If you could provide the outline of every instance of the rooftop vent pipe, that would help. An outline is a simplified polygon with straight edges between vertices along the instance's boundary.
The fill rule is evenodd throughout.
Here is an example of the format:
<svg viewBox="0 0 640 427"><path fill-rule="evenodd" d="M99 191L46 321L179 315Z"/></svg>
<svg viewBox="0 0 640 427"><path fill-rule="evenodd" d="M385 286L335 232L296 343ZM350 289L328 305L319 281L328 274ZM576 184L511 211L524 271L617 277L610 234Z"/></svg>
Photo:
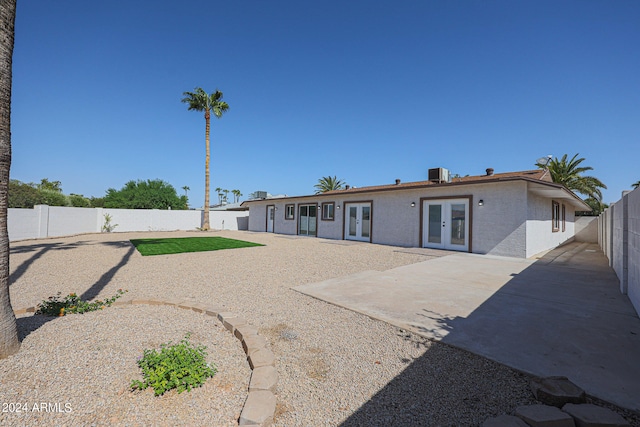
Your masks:
<svg viewBox="0 0 640 427"><path fill-rule="evenodd" d="M486 171L486 175L489 176L493 175L494 173L494 169L492 168L487 168Z"/></svg>
<svg viewBox="0 0 640 427"><path fill-rule="evenodd" d="M395 185L399 185L401 182L401 180L399 179L395 179Z"/></svg>

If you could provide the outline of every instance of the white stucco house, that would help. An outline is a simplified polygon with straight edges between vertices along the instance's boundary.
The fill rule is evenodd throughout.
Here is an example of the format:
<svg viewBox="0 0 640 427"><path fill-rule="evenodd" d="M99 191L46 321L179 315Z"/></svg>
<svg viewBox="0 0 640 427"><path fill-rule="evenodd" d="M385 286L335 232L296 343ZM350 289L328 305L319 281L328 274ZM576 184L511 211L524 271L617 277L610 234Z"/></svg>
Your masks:
<svg viewBox="0 0 640 427"><path fill-rule="evenodd" d="M449 179L447 169L429 169L429 181L402 183L397 179L394 184L336 190L316 195L245 201L242 206L249 206L249 230L335 239L353 240L406 247L425 247L525 258L553 248L574 238L574 220L576 211L590 211L590 207L571 191L559 184L553 183L548 171L543 169L508 173L495 173L489 168L484 175Z"/></svg>

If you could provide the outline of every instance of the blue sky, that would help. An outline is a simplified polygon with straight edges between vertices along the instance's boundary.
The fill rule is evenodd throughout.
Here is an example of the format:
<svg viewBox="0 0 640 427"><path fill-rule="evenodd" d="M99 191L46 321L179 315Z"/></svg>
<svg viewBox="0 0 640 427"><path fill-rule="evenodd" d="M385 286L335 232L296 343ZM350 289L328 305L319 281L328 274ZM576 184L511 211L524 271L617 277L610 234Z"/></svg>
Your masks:
<svg viewBox="0 0 640 427"><path fill-rule="evenodd" d="M605 184L604 201L613 202L640 177L640 1L623 1L304 1L116 0L105 2L79 0L18 0L13 71L12 136L12 178L35 183L44 178L61 181L64 192L98 197L132 179L163 179L178 189L189 185L191 206L201 206L204 199L204 117L181 103L182 93L200 86L209 92L220 89L231 108L220 120L212 120L212 186L249 193L258 190L291 195L311 194L320 176L335 175L354 186L425 180L428 168L443 167L461 175L479 175L489 166L500 172L534 169L535 159L545 155L579 154Z"/></svg>

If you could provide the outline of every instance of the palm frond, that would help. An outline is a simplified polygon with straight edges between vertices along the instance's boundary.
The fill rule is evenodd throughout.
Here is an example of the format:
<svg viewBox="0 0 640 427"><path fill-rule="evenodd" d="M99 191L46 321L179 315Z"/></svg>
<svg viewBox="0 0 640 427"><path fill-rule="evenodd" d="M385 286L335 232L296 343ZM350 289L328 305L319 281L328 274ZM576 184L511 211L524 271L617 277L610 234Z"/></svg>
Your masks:
<svg viewBox="0 0 640 427"><path fill-rule="evenodd" d="M314 188L317 188L315 194L320 194L329 191L343 189L344 185L344 181L343 181L336 176L330 177L332 176L326 176L319 179L317 184L314 185Z"/></svg>
<svg viewBox="0 0 640 427"><path fill-rule="evenodd" d="M606 185L596 178L591 176L584 176L583 173L594 169L589 166L580 166L586 158L578 158L579 154L577 152L569 161L566 153L560 159L556 158L552 159L547 165L536 163L536 166L548 169L554 182L561 184L569 189L599 200L602 200L602 194L600 189L607 189Z"/></svg>

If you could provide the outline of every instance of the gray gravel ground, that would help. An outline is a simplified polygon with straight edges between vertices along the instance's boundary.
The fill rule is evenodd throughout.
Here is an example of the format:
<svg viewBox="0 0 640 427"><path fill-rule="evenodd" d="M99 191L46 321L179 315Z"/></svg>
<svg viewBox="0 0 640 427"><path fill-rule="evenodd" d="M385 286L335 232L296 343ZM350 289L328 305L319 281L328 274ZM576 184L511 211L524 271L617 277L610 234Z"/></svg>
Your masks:
<svg viewBox="0 0 640 427"><path fill-rule="evenodd" d="M239 341L226 330L217 319L190 311L166 306L135 306L114 307L101 311L55 318L39 316L26 316L18 319L21 333L26 336L19 352L8 360L0 362L0 402L19 403L0 416L0 425L113 425L129 423L133 425L208 425L235 426L246 396L251 372ZM159 349L162 343L178 343L190 332L189 342L206 345L208 354L207 362L215 364L219 372L202 386L187 393L168 392L163 397L155 397L151 388L143 391L131 391L129 385L133 379L142 380L142 374L136 363L146 349Z"/></svg>
<svg viewBox="0 0 640 427"><path fill-rule="evenodd" d="M58 291L103 299L114 294L120 288L128 289L130 298L182 298L222 307L244 317L264 335L277 358L276 363L280 378L277 393L276 426L409 426L472 426L481 424L487 417L513 412L516 406L535 402L529 392L528 377L502 365L443 344L430 341L387 324L294 292L292 287L367 270L384 270L425 260L424 256L393 247L369 244L341 244L335 241L260 233L227 232L115 233L21 242L11 244L12 302L15 308L32 306ZM71 414L41 414L29 421L72 424L139 424L176 425L174 417L212 425L229 425L229 413L236 419L246 394L248 375L245 361L236 341L209 343L205 339L224 338L224 333L205 333L205 329L220 331L219 325L206 325L199 315L167 308L135 306L126 310L113 308L81 316L68 316L47 323L25 336L20 354L0 362L0 400L50 399L79 402ZM199 389L197 393L210 391L214 399L203 406L182 395L150 400L127 390L128 383L136 371L135 358L145 346L177 339L191 326L211 349L212 359L238 383L220 378L221 383ZM211 252L143 257L128 243L131 238L200 236L205 235L229 237L261 243L267 246ZM20 321L21 331L33 329L29 321ZM116 367L106 367L104 360L115 359ZM81 368L83 380L69 373ZM224 405L216 403L222 387ZM241 366L230 364L232 358L240 358ZM101 373L91 377L92 368ZM4 413L0 422L8 420Z"/></svg>

